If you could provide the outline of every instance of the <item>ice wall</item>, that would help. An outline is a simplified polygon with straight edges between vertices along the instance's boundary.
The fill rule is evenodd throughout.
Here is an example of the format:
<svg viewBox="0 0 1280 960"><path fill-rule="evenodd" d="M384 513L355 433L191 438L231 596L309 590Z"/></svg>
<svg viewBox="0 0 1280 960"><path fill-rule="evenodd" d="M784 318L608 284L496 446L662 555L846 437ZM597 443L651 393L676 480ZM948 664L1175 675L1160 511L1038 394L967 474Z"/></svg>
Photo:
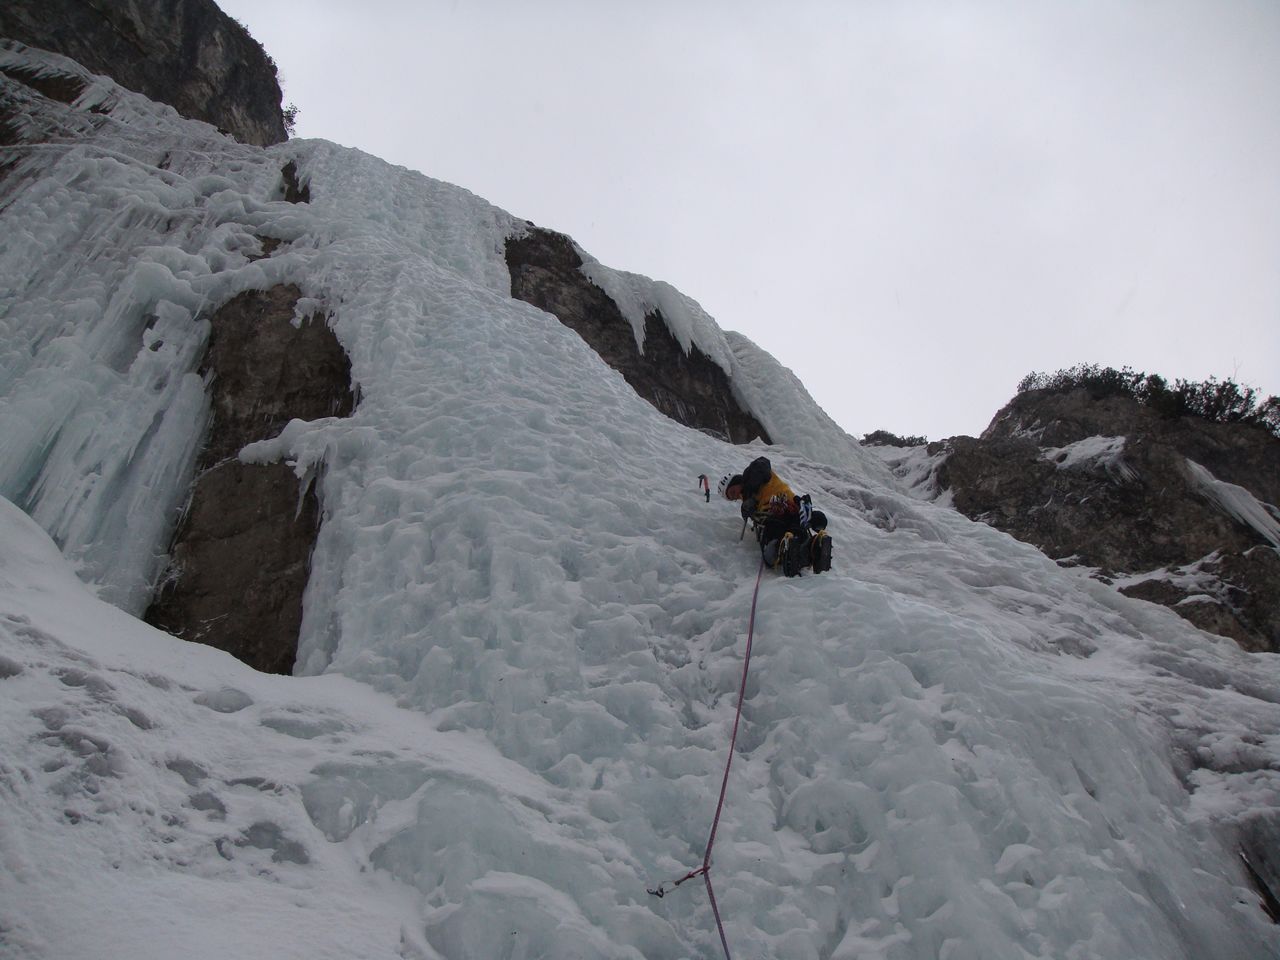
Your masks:
<svg viewBox="0 0 1280 960"><path fill-rule="evenodd" d="M337 908L374 957L685 957L714 955L718 942L706 897L692 885L657 901L644 888L700 862L725 758L758 559L731 503L702 500L693 478L738 470L751 454L663 418L558 320L510 297L502 245L519 223L468 192L323 141L245 149L112 89L116 104L87 139L17 148L1 215L3 299L5 483L91 579L124 596L149 576L128 526L179 499L177 425L198 426L201 405L181 406L175 379L195 392L202 311L244 290L298 283L302 310L327 314L350 360L362 400L350 418L295 422L240 455L319 474L324 515L305 606L300 678L266 679L103 613L77 590L28 524L0 505L5 540L20 543L0 569L0 718L17 760L6 768L0 852L24 879L3 879L22 958L87 957L102 944L62 921L86 901L119 955L160 955L174 918L201 934L211 891L244 910L230 939L285 918L299 956L324 956ZM714 865L721 910L738 953L769 958L1241 958L1275 954L1279 944L1232 846L1247 830L1264 837L1280 815L1280 686L1272 660L1214 642L1165 610L1128 600L991 529L902 494L879 465L820 413L796 379L751 344L729 336L736 390L770 420L775 468L827 512L837 551L830 575L764 580L742 730ZM293 160L312 201L283 204L281 170ZM122 907L153 896L162 907L150 917Z"/></svg>
<svg viewBox="0 0 1280 960"><path fill-rule="evenodd" d="M473 283L505 300L510 281L501 252L505 238L521 229L512 217L459 188L323 143L295 143L263 151L233 144L204 124L179 120L172 110L132 95L54 55L0 49L0 67L75 76L86 88L74 105L63 105L5 78L6 94L40 126L68 137L11 148L0 257L0 333L0 491L33 515L106 598L136 614L150 598L187 487L208 408L198 369L208 335L207 315L236 294L292 281L308 292L299 310L349 316L348 302L359 298L362 311L421 310L425 290L442 286L430 271L444 271L444 284ZM724 335L694 302L662 283L608 269L591 260L601 281L636 310L661 306L682 344L696 343L722 367L733 367ZM299 161L318 185L317 212L283 202L281 170ZM787 399L795 419L826 419L802 389ZM462 324L475 323L472 291L452 305ZM264 239L286 244L268 260L258 260ZM98 113L97 128L83 120L90 108ZM371 295L353 288L371 282ZM828 419L827 432L844 439Z"/></svg>
<svg viewBox="0 0 1280 960"><path fill-rule="evenodd" d="M270 196L276 172L259 151L240 150L198 124L181 143L149 136L163 118L139 97L107 108L119 95L106 81L94 81L79 103L119 112L121 119L84 141L38 143L5 150L12 163L3 180L3 231L0 235L0 490L34 516L106 597L135 613L145 604L186 486L207 409L197 368L207 330L201 314L227 290L224 267L245 261L244 252L257 246L249 230L234 222L248 195ZM57 115L77 113L6 80L6 94L34 112ZM0 67L20 57L11 51L0 51Z"/></svg>

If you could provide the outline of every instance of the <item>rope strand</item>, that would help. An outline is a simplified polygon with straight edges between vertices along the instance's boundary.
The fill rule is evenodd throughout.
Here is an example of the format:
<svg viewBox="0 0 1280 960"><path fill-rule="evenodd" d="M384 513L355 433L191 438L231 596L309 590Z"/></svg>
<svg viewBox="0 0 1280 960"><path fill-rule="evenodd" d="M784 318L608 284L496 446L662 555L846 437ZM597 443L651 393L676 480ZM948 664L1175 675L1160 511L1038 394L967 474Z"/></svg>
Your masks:
<svg viewBox="0 0 1280 960"><path fill-rule="evenodd" d="M694 869L676 881L667 881L647 892L660 898L665 895L668 882L672 890L688 880L701 875L704 880L726 960L732 960L722 920L712 886L710 873L712 852L726 796L729 774L732 762L745 694L751 656L758 596L765 563L762 555L752 599L742 677L726 763L719 796L701 867Z"/></svg>

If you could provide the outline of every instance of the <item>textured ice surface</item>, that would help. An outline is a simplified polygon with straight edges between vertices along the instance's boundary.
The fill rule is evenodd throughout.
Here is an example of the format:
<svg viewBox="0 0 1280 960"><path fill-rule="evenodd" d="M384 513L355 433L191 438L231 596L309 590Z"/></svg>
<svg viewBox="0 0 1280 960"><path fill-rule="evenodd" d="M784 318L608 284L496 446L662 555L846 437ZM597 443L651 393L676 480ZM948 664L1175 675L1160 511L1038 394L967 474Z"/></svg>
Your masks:
<svg viewBox="0 0 1280 960"><path fill-rule="evenodd" d="M520 223L465 191L323 141L248 149L107 86L117 105L89 141L23 151L21 170L42 177L0 211L3 492L48 529L85 577L126 608L147 585L204 403L194 368L206 311L239 291L292 282L334 322L362 396L351 418L300 423L243 453L318 474L325 515L306 599L298 678L260 676L222 653L169 639L88 595L48 538L18 509L0 500L0 947L18 958L172 957L671 958L715 956L719 946L705 892L693 883L658 901L644 889L700 863L724 764L758 555L729 503L702 501L693 478L741 469L762 447L735 448L661 417L556 318L510 298L502 242ZM1229 843L1233 831L1280 812L1280 681L1273 658L1215 642L1166 610L1129 600L996 531L903 493L884 466L824 417L795 378L747 341L730 335L734 387L775 438L774 468L827 512L837 551L830 575L764 580L740 740L713 869L734 955L768 958L1254 958L1280 948ZM280 168L292 160L311 189L309 205L280 202ZM259 236L283 242L264 260Z"/></svg>
<svg viewBox="0 0 1280 960"><path fill-rule="evenodd" d="M940 492L937 474L949 455L947 444L939 444L934 453L930 455L928 443L907 447L873 444L862 448L877 457L886 465L903 488L914 497L949 507L954 499L953 491L949 489Z"/></svg>

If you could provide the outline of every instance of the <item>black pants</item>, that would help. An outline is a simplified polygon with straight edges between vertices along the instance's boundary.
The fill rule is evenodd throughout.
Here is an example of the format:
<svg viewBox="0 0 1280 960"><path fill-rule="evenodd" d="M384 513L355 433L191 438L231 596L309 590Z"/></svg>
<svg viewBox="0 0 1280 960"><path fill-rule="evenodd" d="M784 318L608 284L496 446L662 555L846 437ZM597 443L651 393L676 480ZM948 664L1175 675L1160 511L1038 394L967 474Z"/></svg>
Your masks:
<svg viewBox="0 0 1280 960"><path fill-rule="evenodd" d="M784 514L782 515L767 515L761 520L757 520L756 525L757 538L763 550L768 544L780 539L789 531L802 540L807 539L808 531L800 522L798 514Z"/></svg>

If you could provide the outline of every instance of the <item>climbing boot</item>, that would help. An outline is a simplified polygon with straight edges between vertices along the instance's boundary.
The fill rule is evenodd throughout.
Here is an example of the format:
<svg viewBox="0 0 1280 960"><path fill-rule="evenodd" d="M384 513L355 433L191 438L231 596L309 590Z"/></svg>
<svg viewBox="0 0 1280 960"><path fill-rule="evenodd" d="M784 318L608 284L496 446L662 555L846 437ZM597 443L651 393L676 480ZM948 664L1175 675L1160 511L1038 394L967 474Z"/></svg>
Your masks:
<svg viewBox="0 0 1280 960"><path fill-rule="evenodd" d="M807 560L805 553L805 544L792 533L788 533L783 537L779 547L779 557L783 574L788 577L798 576Z"/></svg>
<svg viewBox="0 0 1280 960"><path fill-rule="evenodd" d="M810 543L810 564L815 574L829 571L831 566L832 546L832 538L823 531L815 535Z"/></svg>

